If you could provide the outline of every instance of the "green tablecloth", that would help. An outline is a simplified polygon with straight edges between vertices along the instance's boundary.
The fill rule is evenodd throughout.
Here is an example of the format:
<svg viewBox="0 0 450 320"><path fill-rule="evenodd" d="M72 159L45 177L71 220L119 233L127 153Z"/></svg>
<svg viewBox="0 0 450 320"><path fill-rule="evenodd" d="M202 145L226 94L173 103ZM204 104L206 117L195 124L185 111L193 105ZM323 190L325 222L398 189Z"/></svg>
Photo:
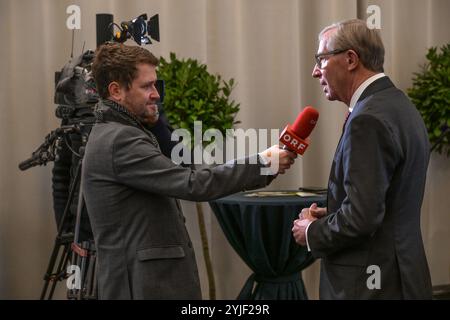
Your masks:
<svg viewBox="0 0 450 320"><path fill-rule="evenodd" d="M320 206L325 206L326 196L302 197L297 196L267 197L245 197L246 193L239 193L210 202L211 206L226 237L231 245L253 272L239 294L238 299L254 300L267 299L307 299L307 297L300 271L310 265L314 260L306 247L302 247L296 244L291 231L293 224L302 208L308 207L315 202Z"/></svg>

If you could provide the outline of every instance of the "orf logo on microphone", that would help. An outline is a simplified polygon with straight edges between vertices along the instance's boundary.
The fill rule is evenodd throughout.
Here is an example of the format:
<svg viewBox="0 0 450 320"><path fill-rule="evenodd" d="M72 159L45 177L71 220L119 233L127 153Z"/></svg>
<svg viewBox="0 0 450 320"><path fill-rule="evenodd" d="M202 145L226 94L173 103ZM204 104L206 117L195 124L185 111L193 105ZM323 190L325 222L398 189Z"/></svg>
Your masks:
<svg viewBox="0 0 450 320"><path fill-rule="evenodd" d="M301 155L305 152L308 146L308 143L304 140L295 135L290 129L288 124L283 131L280 136L280 140L288 149Z"/></svg>

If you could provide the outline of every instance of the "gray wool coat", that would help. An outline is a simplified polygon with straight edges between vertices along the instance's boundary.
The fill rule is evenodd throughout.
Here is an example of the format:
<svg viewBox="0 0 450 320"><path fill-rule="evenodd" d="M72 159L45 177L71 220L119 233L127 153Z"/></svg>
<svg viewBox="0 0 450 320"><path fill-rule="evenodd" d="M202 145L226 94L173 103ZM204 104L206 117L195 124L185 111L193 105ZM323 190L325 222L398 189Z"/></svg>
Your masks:
<svg viewBox="0 0 450 320"><path fill-rule="evenodd" d="M82 171L82 188L92 227L98 255L98 265L97 272L99 293L99 299L201 299L200 285L194 252L185 224L185 219L177 199L196 201L207 201L244 190L265 187L274 178L260 174L261 164L253 158L254 164L239 164L231 163L197 170L176 165L161 153L144 131L136 127L116 122L97 123L93 128L86 147Z"/></svg>

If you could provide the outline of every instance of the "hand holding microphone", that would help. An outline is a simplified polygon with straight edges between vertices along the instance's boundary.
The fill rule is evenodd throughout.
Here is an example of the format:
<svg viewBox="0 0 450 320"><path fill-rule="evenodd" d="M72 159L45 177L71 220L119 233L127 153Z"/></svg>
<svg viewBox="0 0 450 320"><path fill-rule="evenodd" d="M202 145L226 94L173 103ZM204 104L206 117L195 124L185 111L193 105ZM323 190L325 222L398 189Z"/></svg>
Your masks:
<svg viewBox="0 0 450 320"><path fill-rule="evenodd" d="M311 106L307 106L298 116L293 125L287 125L281 134L279 140L286 146L281 150L278 145L273 146L261 153L261 156L270 161L270 171L274 174L283 174L294 163L294 159L297 158L297 154L303 155L309 144L306 140L316 125L319 115L318 111Z"/></svg>
<svg viewBox="0 0 450 320"><path fill-rule="evenodd" d="M284 144L286 148L301 155L305 152L309 144L306 139L310 134L314 128L318 120L319 114L317 110L310 106L307 106L298 116L293 125L291 126L288 124L285 128L281 134L280 138L280 142Z"/></svg>
<svg viewBox="0 0 450 320"><path fill-rule="evenodd" d="M268 160L271 168L275 167L275 170L271 170L273 174L284 174L286 170L290 168L290 166L294 163L294 159L297 158L297 154L288 150L284 150L279 147L279 145L275 145L260 153L260 156L264 157L264 159ZM271 161L275 158L275 162ZM272 165L275 163L275 166Z"/></svg>

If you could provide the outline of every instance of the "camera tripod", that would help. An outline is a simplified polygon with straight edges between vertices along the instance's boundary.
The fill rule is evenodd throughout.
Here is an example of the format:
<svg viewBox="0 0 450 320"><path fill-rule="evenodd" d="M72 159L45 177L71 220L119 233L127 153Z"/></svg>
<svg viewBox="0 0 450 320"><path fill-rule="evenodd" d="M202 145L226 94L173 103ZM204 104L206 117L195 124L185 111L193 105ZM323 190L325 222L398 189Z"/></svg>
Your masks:
<svg viewBox="0 0 450 320"><path fill-rule="evenodd" d="M52 253L49 262L47 270L44 276L44 285L41 293L40 300L52 299L57 282L68 278L67 285L68 289L67 294L67 298L77 300L97 298L97 290L95 269L96 259L96 252L93 240L79 242L79 232L81 216L85 205L82 189L80 181L82 162L82 156L77 163L75 176L70 187L69 195L65 209L60 222ZM76 218L76 223L73 230L64 230L66 225L65 223L70 213L70 208L77 186L79 187L77 213ZM84 146L80 150L80 156L82 154ZM50 282L52 282L50 290L48 293ZM71 272L75 273L69 276ZM69 266L69 259L71 263Z"/></svg>
<svg viewBox="0 0 450 320"><path fill-rule="evenodd" d="M83 154L93 122L84 123L80 122L72 125L64 125L47 135L43 144L34 152L30 158L20 163L18 168L25 170L37 165L45 165L50 161L58 159L58 150L61 150L61 142L64 137L67 144L67 136L74 134L81 136L81 144L77 152L69 147L69 148L77 157L74 175L69 188L69 192L62 216L58 222L58 231L55 240L53 249L44 278L44 285L39 299L52 299L57 282L67 279L67 298L76 300L97 298L97 291L95 267L96 263L96 251L93 239L79 241L82 214L86 214L84 198L80 182ZM71 208L77 189L78 191L78 202L75 223L73 223Z"/></svg>
<svg viewBox="0 0 450 320"><path fill-rule="evenodd" d="M57 282L67 279L67 298L75 300L90 299L97 299L97 290L95 269L96 259L96 252L93 239L84 239L80 242L80 232L82 216L87 214L81 184L81 172L85 146L93 123L80 123L70 126L74 129L65 134L75 133L81 137L81 143L78 150L78 155L75 150L71 149L72 153L76 154L75 172L71 181L68 198L62 215L58 224L58 231L50 258L47 270L44 276L44 285L42 290L40 299L52 299ZM73 223L70 209L78 189L78 197L76 211L75 224ZM52 283L48 293L50 282Z"/></svg>

